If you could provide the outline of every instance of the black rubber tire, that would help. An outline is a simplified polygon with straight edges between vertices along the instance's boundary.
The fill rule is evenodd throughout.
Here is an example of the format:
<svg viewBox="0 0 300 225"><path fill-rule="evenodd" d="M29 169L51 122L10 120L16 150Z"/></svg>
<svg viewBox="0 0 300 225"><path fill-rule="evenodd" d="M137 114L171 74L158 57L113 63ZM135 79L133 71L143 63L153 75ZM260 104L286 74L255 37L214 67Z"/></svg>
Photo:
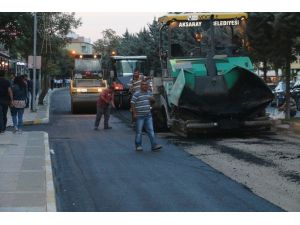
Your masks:
<svg viewBox="0 0 300 225"><path fill-rule="evenodd" d="M155 133L156 132L165 132L169 130L168 126L167 125L167 117L164 109L163 108L161 109L156 109L152 110L153 124Z"/></svg>
<svg viewBox="0 0 300 225"><path fill-rule="evenodd" d="M77 107L78 107L75 103L71 102L71 113L73 114L77 114L78 110Z"/></svg>
<svg viewBox="0 0 300 225"><path fill-rule="evenodd" d="M300 97L299 97L296 102L296 106L298 111L300 111Z"/></svg>

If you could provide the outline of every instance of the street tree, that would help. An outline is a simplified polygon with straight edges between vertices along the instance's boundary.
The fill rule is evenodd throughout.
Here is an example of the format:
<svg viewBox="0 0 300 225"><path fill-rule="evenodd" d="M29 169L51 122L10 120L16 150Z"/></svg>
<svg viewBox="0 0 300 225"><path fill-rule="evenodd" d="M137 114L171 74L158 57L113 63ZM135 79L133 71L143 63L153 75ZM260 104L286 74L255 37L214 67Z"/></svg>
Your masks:
<svg viewBox="0 0 300 225"><path fill-rule="evenodd" d="M159 52L159 26L158 22L156 18L154 18L151 24L148 24L149 41L148 48L146 54L148 58L150 69L154 71L154 75L155 74L161 73L160 59Z"/></svg>
<svg viewBox="0 0 300 225"><path fill-rule="evenodd" d="M39 97L39 104L43 104L43 100L49 88L49 80L51 75L57 75L59 69L55 65L59 64L63 53L62 53L61 49L65 47L65 46L68 41L67 34L74 28L76 28L81 25L81 20L75 18L75 13L47 12L42 12L37 14L39 20L38 27L38 31L40 38L40 45L39 52L42 57L42 89L41 93Z"/></svg>
<svg viewBox="0 0 300 225"><path fill-rule="evenodd" d="M102 66L103 70L107 70L110 62L110 57L113 51L117 51L117 46L118 46L120 41L120 37L115 33L117 32L111 29L107 29L101 32L103 37L99 39L95 42L94 41L95 50L101 54L102 62Z"/></svg>
<svg viewBox="0 0 300 225"><path fill-rule="evenodd" d="M75 19L75 13L47 12L37 13L38 22L37 37L37 55L42 55L42 90L39 99L39 104L42 104L49 87L49 79L50 75L56 75L65 70L69 66L60 67L62 59L67 55L61 50L66 44L68 40L66 36L73 28L76 28L81 25L80 19ZM20 13L18 12L14 13L10 12L6 13L0 13L0 42L4 44L6 48L10 50L10 54L12 58L20 58L27 59L27 55L32 55L33 43L33 13ZM70 60L62 60L66 63L70 63Z"/></svg>
<svg viewBox="0 0 300 225"><path fill-rule="evenodd" d="M291 63L297 59L296 57L300 52L300 44L299 40L300 34L300 13L283 12L285 13L279 13L275 14L274 29L274 37L273 55L282 60L284 67L285 71L286 91L286 113L285 115L286 119L290 119L290 91Z"/></svg>
<svg viewBox="0 0 300 225"><path fill-rule="evenodd" d="M272 63L277 68L281 66L284 68L284 74L286 85L286 119L290 119L290 81L291 63L296 60L296 57L299 53L300 43L299 39L300 35L300 13L284 12L286 13L250 13L247 31L248 36L251 48L253 49L252 56L254 56L255 60L263 62L264 66L264 75L266 78L267 63Z"/></svg>
<svg viewBox="0 0 300 225"><path fill-rule="evenodd" d="M117 47L117 50L119 55L123 55L130 56L137 55L137 43L138 39L136 34L130 34L127 29L126 29L125 33L121 36L120 41Z"/></svg>
<svg viewBox="0 0 300 225"><path fill-rule="evenodd" d="M130 56L137 55L146 55L148 59L149 68L154 71L155 74L160 73L159 47L159 28L158 23L154 17L152 24L147 24L148 28L144 27L140 32L132 34L127 31L121 36L119 44L117 47L117 50L120 55L126 55Z"/></svg>

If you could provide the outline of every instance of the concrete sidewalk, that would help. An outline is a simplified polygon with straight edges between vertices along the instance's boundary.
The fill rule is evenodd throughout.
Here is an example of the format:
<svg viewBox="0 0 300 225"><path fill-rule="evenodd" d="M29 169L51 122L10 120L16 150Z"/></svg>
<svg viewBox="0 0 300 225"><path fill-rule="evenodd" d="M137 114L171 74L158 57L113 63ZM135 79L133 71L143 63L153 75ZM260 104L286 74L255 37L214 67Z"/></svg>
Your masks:
<svg viewBox="0 0 300 225"><path fill-rule="evenodd" d="M20 211L24 212L49 211L56 211L55 194L53 180L49 146L48 133L38 131L32 132L13 133L7 130L5 133L0 135L0 211L6 211L13 212ZM47 123L49 122L49 100L52 92L50 91L46 97L43 105L37 107L37 112L32 112L28 109L25 109L24 116L24 125ZM10 112L8 112L8 126L12 126Z"/></svg>

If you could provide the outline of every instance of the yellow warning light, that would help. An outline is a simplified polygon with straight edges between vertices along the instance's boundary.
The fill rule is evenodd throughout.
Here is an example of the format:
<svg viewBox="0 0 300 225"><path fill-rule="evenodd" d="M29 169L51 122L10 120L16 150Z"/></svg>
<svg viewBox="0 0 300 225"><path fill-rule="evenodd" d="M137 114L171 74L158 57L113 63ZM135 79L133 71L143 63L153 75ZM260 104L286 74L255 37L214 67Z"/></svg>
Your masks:
<svg viewBox="0 0 300 225"><path fill-rule="evenodd" d="M203 37L202 33L196 33L195 36L195 38L197 42L201 42L203 38Z"/></svg>
<svg viewBox="0 0 300 225"><path fill-rule="evenodd" d="M178 22L176 21L172 21L169 26L172 28L174 28L178 26Z"/></svg>

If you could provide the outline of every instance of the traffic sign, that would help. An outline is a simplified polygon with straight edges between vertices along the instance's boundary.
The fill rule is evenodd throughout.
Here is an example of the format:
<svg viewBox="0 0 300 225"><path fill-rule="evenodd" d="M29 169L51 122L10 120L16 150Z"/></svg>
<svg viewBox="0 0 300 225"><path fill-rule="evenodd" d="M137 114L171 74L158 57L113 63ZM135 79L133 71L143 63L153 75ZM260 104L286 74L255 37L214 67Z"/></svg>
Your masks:
<svg viewBox="0 0 300 225"><path fill-rule="evenodd" d="M28 67L29 69L33 69L33 63L34 59L33 61L33 56L28 56ZM41 69L41 56L36 56L36 69Z"/></svg>

